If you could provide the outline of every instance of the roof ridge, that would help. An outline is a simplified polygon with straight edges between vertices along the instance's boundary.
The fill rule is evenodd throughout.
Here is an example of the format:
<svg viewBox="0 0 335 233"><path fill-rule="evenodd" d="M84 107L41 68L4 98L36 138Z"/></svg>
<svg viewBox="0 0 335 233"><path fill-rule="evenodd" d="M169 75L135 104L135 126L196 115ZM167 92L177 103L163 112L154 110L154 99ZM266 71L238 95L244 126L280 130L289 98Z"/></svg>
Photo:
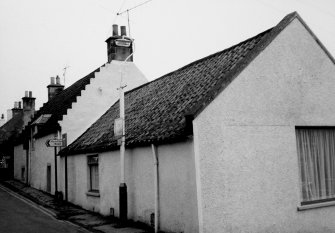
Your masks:
<svg viewBox="0 0 335 233"><path fill-rule="evenodd" d="M265 34L274 28L275 27L273 27L266 30L240 42L222 50L206 56L204 57L191 62L175 70L165 74L155 79L150 81L130 90L126 91L125 94L132 92L145 86L162 79L169 76L174 73L187 68L193 65L201 62L208 59L226 52L235 48L242 44L246 43L246 42L264 34Z"/></svg>
<svg viewBox="0 0 335 233"><path fill-rule="evenodd" d="M125 110L129 112L126 116L126 120L127 128L126 133L128 136L126 146L145 145L152 142L159 143L170 142L177 140L187 139L190 132L186 132L188 122L186 115L192 115L193 119L220 93L256 58L298 14L294 12L285 16L276 26L238 43L223 50L212 54L192 62L174 71L168 73L152 81L126 92L125 96L130 101ZM94 148L103 151L110 150L117 148L116 143L113 139L113 120L117 115L119 101L116 101L108 110L81 135L70 144L62 153L75 154L79 152L86 152ZM99 141L94 140L98 135ZM102 132L104 137L99 136Z"/></svg>

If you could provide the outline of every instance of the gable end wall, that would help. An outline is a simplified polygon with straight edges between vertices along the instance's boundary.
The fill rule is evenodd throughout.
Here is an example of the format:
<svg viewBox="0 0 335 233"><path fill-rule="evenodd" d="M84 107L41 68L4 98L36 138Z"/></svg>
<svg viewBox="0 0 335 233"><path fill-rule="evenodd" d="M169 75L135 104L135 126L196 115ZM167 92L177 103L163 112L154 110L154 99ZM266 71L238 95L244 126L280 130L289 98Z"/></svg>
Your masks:
<svg viewBox="0 0 335 233"><path fill-rule="evenodd" d="M261 54L254 60L245 69L194 121L194 135L200 232L335 232L335 224L333 217L335 213L335 206L298 212L297 207L300 202L300 182L295 133L295 126L335 126L335 65L297 18L283 30Z"/></svg>

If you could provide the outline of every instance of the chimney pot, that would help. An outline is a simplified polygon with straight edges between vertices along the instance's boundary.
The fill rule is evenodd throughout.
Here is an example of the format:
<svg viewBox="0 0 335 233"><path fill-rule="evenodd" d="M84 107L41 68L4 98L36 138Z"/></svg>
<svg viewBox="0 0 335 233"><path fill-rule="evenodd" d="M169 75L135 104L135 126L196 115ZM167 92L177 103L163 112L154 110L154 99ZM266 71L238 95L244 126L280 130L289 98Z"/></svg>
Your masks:
<svg viewBox="0 0 335 233"><path fill-rule="evenodd" d="M126 30L126 26L121 26L121 36L127 36Z"/></svg>
<svg viewBox="0 0 335 233"><path fill-rule="evenodd" d="M32 91L29 91L29 97L32 98Z"/></svg>
<svg viewBox="0 0 335 233"><path fill-rule="evenodd" d="M25 97L28 97L28 91L25 91Z"/></svg>
<svg viewBox="0 0 335 233"><path fill-rule="evenodd" d="M56 77L56 84L60 84L60 79L58 75Z"/></svg>
<svg viewBox="0 0 335 233"><path fill-rule="evenodd" d="M55 79L56 78L52 77L50 79L51 82L49 83L53 85L54 83L55 85Z"/></svg>
<svg viewBox="0 0 335 233"><path fill-rule="evenodd" d="M18 108L21 109L21 101L19 101L18 104Z"/></svg>
<svg viewBox="0 0 335 233"><path fill-rule="evenodd" d="M111 35L115 36L118 36L118 25L117 24L113 24L113 34Z"/></svg>
<svg viewBox="0 0 335 233"><path fill-rule="evenodd" d="M1 119L4 119L4 114L1 114Z"/></svg>

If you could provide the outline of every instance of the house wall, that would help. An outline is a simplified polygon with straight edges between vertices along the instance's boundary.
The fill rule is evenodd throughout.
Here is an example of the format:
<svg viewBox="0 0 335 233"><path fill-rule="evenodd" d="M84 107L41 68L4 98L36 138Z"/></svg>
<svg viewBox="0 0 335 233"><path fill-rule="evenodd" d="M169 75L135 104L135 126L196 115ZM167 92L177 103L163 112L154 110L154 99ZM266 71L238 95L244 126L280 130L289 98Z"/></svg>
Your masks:
<svg viewBox="0 0 335 233"><path fill-rule="evenodd" d="M14 178L18 180L21 180L22 176L21 171L22 167L25 167L25 172L26 170L26 152L23 148L23 144L18 145L14 146ZM26 177L26 174L25 175Z"/></svg>
<svg viewBox="0 0 335 233"><path fill-rule="evenodd" d="M86 86L86 89L82 91L76 102L72 103L72 107L68 109L67 114L63 116L63 120L59 122L62 128L62 134L67 132L67 142L69 144L80 135L103 114L104 114L111 105L118 100L119 94L118 89L120 82L120 71L123 70L123 76L124 84L128 84L125 90L129 90L142 84L148 81L134 64L130 62L125 63L116 61L112 61L100 69L100 71L95 73L95 78L90 80L90 84ZM51 164L51 193L54 194L55 187L54 182L55 178L54 165L54 147L46 147L45 143L47 139L54 138L56 135L50 135L48 136L37 139L35 143L35 150L32 151L31 160L32 167L29 170L31 174L29 177L30 183L32 187L46 191L47 184L46 177L47 165ZM58 191L64 191L64 163L60 163L58 158L57 178L58 176ZM92 111L92 106L94 106L94 111Z"/></svg>
<svg viewBox="0 0 335 233"><path fill-rule="evenodd" d="M335 68L334 64L305 29L298 19L294 19L271 43L209 106L200 113L194 121L194 135L200 232L255 232L259 233L272 232L335 232L335 206L298 211L297 207L300 203L300 183L298 159L296 144L295 126L335 126Z"/></svg>
<svg viewBox="0 0 335 233"><path fill-rule="evenodd" d="M142 73L133 62L127 62L113 61L110 63L105 64L105 66L100 68L100 71L95 73L95 78L90 80L90 84L86 86L86 89L82 91L80 96L78 96L76 102L72 103L72 107L68 109L67 114L63 116L63 120L59 122L62 128L62 133L67 133L67 139L68 145L78 137L100 117L119 99L119 92L117 89L120 85L121 69L123 74L123 84L127 84L125 91L130 90L147 82L147 80Z"/></svg>
<svg viewBox="0 0 335 233"><path fill-rule="evenodd" d="M35 149L31 151L31 154L29 164L30 168L29 169L29 184L33 187L40 190L47 191L47 167L49 163L51 166L51 193L54 194L55 190L55 169L54 156L55 152L54 151L54 147L47 147L45 143L48 139L52 139L57 136L51 133L50 135L36 139L34 147ZM59 157L58 159L58 168L59 166ZM59 174L59 169L57 169L57 170ZM58 187L60 182L58 181Z"/></svg>
<svg viewBox="0 0 335 233"><path fill-rule="evenodd" d="M157 153L159 158L160 208L160 222L161 230L177 232L198 232L198 225L194 157L192 140L184 143L180 143L158 146ZM112 151L99 154L99 175L100 197L93 197L86 194L88 190L88 173L87 156L91 154L68 156L68 177L69 201L81 206L86 209L98 212L104 215L110 215L110 208L114 208L115 212L115 217L119 215L120 158L119 151ZM154 212L154 161L151 147L142 147L133 149L126 150L125 159L125 175L128 192L128 217L136 221L144 222L150 225L150 214Z"/></svg>

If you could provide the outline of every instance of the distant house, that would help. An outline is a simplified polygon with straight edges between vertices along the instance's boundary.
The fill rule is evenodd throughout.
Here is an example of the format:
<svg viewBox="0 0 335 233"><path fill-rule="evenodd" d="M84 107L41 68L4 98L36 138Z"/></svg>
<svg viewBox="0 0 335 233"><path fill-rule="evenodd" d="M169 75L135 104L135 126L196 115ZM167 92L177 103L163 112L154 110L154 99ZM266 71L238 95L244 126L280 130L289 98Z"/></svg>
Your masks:
<svg viewBox="0 0 335 233"><path fill-rule="evenodd" d="M61 83L59 77L51 78L51 83L47 86L48 92L48 101L38 110L29 124L25 129L25 136L15 145L15 178L20 180L22 167L26 170L27 183L33 187L52 193L64 190L64 169L62 164L55 155L55 151L54 147L47 147L46 141L50 139L59 139L64 138L69 143L79 136L111 106L119 98L119 89L121 79L127 83L128 90L147 82L147 80L142 73L132 61L133 59L132 39L126 36L126 28L121 25L121 34L119 34L117 25L113 25L113 35L106 40L107 44L107 48L108 62L90 73L65 89ZM124 44L117 44L120 39Z"/></svg>
<svg viewBox="0 0 335 233"><path fill-rule="evenodd" d="M19 140L21 134L24 128L28 123L35 112L35 99L36 98L32 97L32 92L26 91L25 95L22 99L23 104L21 107L21 101L15 102L14 107L11 111L11 118L0 127L0 179L9 179L13 178L14 166L14 147L17 140ZM25 180L25 170L21 167L20 175L21 174L20 179Z"/></svg>
<svg viewBox="0 0 335 233"><path fill-rule="evenodd" d="M288 15L276 26L236 45L192 63L151 82L129 91L125 94L126 156L125 175L128 188L128 216L134 220L150 223L154 214L159 215L159 226L162 231L188 232L335 232L335 127L335 63L333 58L296 12ZM69 165L68 170L69 201L108 216L112 208L119 215L119 198L120 162L119 147L113 133L114 119L119 118L119 103L117 102L78 138L61 151L62 160L67 157ZM158 169L158 184L155 184L155 173ZM158 189L158 200L155 207L155 193Z"/></svg>

